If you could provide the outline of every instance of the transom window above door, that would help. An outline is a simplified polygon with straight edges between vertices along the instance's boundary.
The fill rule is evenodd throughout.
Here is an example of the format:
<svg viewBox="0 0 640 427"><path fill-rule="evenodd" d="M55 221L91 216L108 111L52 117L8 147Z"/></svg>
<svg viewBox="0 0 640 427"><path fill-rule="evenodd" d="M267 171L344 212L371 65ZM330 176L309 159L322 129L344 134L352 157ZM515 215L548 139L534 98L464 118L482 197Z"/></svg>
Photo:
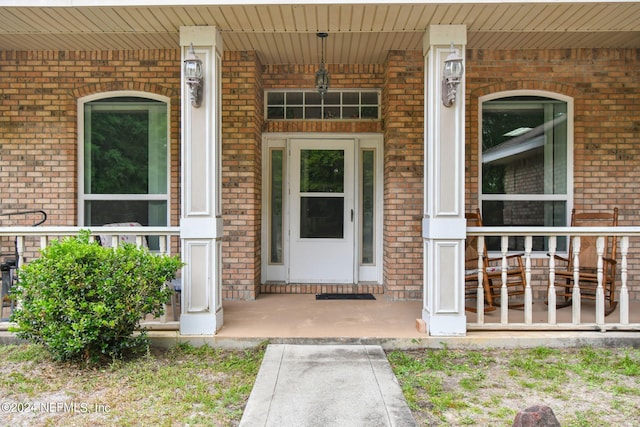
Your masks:
<svg viewBox="0 0 640 427"><path fill-rule="evenodd" d="M266 105L266 118L274 120L378 120L380 116L380 92L376 90L332 90L323 97L317 91L266 91L265 95Z"/></svg>

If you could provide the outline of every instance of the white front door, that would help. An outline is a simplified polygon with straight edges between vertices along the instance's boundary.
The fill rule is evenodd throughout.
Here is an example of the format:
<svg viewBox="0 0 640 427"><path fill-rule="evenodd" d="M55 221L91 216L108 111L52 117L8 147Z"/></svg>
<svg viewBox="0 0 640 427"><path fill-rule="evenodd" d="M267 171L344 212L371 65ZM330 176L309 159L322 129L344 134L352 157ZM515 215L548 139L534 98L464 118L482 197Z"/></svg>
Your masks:
<svg viewBox="0 0 640 427"><path fill-rule="evenodd" d="M290 144L290 153L291 167L289 171L290 194L289 283L354 283L355 257L355 203L354 199L355 175L355 141L351 139L291 139Z"/></svg>

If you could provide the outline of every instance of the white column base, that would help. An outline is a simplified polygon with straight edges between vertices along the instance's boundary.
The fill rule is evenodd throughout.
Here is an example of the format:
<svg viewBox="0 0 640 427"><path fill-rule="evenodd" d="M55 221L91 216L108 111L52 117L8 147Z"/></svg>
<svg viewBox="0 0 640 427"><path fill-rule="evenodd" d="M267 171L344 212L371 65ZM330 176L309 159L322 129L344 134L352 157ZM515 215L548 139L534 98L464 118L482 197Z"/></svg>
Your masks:
<svg viewBox="0 0 640 427"><path fill-rule="evenodd" d="M218 312L204 315L202 314L182 314L180 317L180 335L214 335L223 327L223 311L221 308Z"/></svg>
<svg viewBox="0 0 640 427"><path fill-rule="evenodd" d="M426 322L427 332L430 336L466 336L466 321L467 323L466 315L462 314L448 315L443 315L431 316L427 309L423 309L422 314L422 319Z"/></svg>

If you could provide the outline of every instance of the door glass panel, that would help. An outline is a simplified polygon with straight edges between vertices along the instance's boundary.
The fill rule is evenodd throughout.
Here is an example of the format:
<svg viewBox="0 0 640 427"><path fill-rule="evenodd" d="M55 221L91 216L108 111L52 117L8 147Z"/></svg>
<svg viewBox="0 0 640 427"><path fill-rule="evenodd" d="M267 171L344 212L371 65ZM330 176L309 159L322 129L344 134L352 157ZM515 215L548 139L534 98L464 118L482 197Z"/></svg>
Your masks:
<svg viewBox="0 0 640 427"><path fill-rule="evenodd" d="M281 264L283 261L283 150L271 150L271 205L270 220L270 263L275 264Z"/></svg>
<svg viewBox="0 0 640 427"><path fill-rule="evenodd" d="M343 213L344 205L344 197L308 197L302 196L300 202L300 238L343 238L344 234L344 217Z"/></svg>
<svg viewBox="0 0 640 427"><path fill-rule="evenodd" d="M375 209L374 205L375 197L374 184L375 180L374 157L374 151L368 150L362 152L362 242L362 251L361 264L374 264L374 215Z"/></svg>
<svg viewBox="0 0 640 427"><path fill-rule="evenodd" d="M344 150L301 150L300 155L300 193L319 192L344 193Z"/></svg>

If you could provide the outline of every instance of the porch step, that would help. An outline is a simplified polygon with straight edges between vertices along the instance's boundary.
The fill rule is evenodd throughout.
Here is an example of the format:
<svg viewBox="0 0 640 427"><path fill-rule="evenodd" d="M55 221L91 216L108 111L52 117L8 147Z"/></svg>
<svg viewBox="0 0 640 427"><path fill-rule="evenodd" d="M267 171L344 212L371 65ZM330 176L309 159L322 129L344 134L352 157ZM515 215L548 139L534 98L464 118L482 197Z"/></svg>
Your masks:
<svg viewBox="0 0 640 427"><path fill-rule="evenodd" d="M380 295L384 294L384 285L374 284L301 284L279 283L268 283L260 285L260 293L265 294L354 294L373 294Z"/></svg>

